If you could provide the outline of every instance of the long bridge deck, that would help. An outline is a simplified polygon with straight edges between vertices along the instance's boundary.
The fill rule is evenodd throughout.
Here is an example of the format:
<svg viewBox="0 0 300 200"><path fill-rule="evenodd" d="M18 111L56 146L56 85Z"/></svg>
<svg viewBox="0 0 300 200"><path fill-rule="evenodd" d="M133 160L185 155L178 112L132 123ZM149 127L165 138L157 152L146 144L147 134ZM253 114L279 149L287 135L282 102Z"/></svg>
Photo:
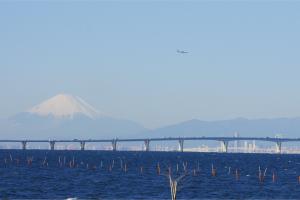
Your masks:
<svg viewBox="0 0 300 200"><path fill-rule="evenodd" d="M172 141L177 140L175 141L182 140L205 140L224 141L228 141L249 140L266 141L275 142L279 141L284 142L295 142L300 141L300 138L284 138L264 137L207 137L204 136L200 137L171 137L151 138L141 138L121 139L117 138L111 139L70 139L72 140L66 139L47 139L36 139L38 140L32 139L19 140L15 139L0 139L0 142L24 142L22 141L31 142L47 142L51 141L58 142L109 142L113 141L124 142L136 142L148 140L151 141Z"/></svg>
<svg viewBox="0 0 300 200"><path fill-rule="evenodd" d="M111 143L113 152L117 150L117 143L122 142L144 142L145 151L150 151L150 142L155 141L179 141L179 151L183 152L184 148L183 147L184 141L208 140L215 141L220 141L223 152L227 152L229 142L233 141L250 140L261 141L274 142L276 145L276 151L281 154L281 146L283 142L299 142L300 138L283 138L261 137L206 137L173 137L151 138L143 138L121 139L116 138L114 139L90 139L86 140L84 139L62 140L36 140L28 139L24 140L4 139L0 140L0 143L8 143L12 142L17 143L22 143L22 149L27 150L27 143L49 143L50 149L53 150L55 149L55 143L71 143L78 142L80 145L80 149L83 150L85 149L85 143L96 143L106 142Z"/></svg>

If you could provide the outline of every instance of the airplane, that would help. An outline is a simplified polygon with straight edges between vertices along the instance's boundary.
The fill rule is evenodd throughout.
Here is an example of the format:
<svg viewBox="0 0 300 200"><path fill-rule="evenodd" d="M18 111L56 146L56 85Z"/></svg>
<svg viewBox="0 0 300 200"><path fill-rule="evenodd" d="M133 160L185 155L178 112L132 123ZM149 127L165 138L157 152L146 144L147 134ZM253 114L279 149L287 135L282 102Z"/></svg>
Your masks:
<svg viewBox="0 0 300 200"><path fill-rule="evenodd" d="M177 53L184 54L189 53L189 52L181 50L178 50L177 48Z"/></svg>

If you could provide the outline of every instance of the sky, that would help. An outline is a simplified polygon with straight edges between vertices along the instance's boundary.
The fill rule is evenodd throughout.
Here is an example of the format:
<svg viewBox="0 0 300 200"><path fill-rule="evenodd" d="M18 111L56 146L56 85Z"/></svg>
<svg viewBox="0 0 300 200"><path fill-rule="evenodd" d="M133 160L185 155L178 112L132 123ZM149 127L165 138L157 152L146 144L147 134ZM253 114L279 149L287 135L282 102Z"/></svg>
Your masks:
<svg viewBox="0 0 300 200"><path fill-rule="evenodd" d="M23 111L59 93L66 93L79 96L99 110L113 117L129 119L140 123L150 129L191 119L212 120L229 119L238 117L255 118L300 117L300 1L211 1L119 1L107 2L103 1L75 2L0 1L0 118L6 118ZM188 55L176 53L176 49L189 51Z"/></svg>

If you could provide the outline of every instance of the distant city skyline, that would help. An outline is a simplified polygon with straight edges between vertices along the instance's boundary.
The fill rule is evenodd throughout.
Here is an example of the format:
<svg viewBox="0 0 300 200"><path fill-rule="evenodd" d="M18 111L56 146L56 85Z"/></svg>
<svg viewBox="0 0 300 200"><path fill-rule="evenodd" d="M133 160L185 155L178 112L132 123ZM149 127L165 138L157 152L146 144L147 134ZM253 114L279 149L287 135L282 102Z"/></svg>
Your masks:
<svg viewBox="0 0 300 200"><path fill-rule="evenodd" d="M60 93L66 93L81 97L101 112L116 117L136 121L148 128L156 128L192 119L211 120L233 119L238 117L255 118L300 117L300 97L299 88L300 60L298 54L300 50L300 2L191 2L155 2L147 1L142 3L134 2L54 2L0 2L0 43L0 91L0 118L8 118ZM187 54L179 54L177 50L187 51Z"/></svg>

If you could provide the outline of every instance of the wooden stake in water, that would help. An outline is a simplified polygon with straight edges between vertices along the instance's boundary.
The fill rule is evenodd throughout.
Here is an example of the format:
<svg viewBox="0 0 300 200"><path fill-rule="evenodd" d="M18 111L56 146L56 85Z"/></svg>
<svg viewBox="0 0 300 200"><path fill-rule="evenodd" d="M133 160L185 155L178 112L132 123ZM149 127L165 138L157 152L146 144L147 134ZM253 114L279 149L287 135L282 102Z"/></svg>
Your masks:
<svg viewBox="0 0 300 200"><path fill-rule="evenodd" d="M60 168L62 166L61 161L61 159L60 155L58 161Z"/></svg>
<svg viewBox="0 0 300 200"><path fill-rule="evenodd" d="M188 174L186 173L185 173L176 179L175 180L173 179L171 174L165 175L168 177L169 181L170 190L171 194L171 198L172 200L176 200L177 190L178 182Z"/></svg>
<svg viewBox="0 0 300 200"><path fill-rule="evenodd" d="M125 162L124 169L125 174L127 171L127 164Z"/></svg>
<svg viewBox="0 0 300 200"><path fill-rule="evenodd" d="M45 157L43 162L42 165L45 166L46 165L47 157Z"/></svg>
<svg viewBox="0 0 300 200"><path fill-rule="evenodd" d="M263 175L265 178L267 170L267 169L266 167Z"/></svg>
<svg viewBox="0 0 300 200"><path fill-rule="evenodd" d="M160 175L160 170L161 172L160 168L159 161L157 164L157 174Z"/></svg>
<svg viewBox="0 0 300 200"><path fill-rule="evenodd" d="M140 169L140 173L143 174L143 166L141 166Z"/></svg>
<svg viewBox="0 0 300 200"><path fill-rule="evenodd" d="M33 157L27 157L27 165L31 166L29 165L31 165L33 161Z"/></svg>
<svg viewBox="0 0 300 200"><path fill-rule="evenodd" d="M114 167L114 159L112 162L111 168L113 169Z"/></svg>
<svg viewBox="0 0 300 200"><path fill-rule="evenodd" d="M216 175L216 169L215 169L213 164L212 163L211 173L214 178Z"/></svg>
<svg viewBox="0 0 300 200"><path fill-rule="evenodd" d="M120 160L120 168L122 171L123 167L123 162L121 158Z"/></svg>
<svg viewBox="0 0 300 200"><path fill-rule="evenodd" d="M267 169L268 168L265 168L263 176L263 182L264 180L266 175Z"/></svg>
<svg viewBox="0 0 300 200"><path fill-rule="evenodd" d="M263 182L265 178L267 170L267 169L266 167L263 174L259 165L259 182Z"/></svg>
<svg viewBox="0 0 300 200"><path fill-rule="evenodd" d="M237 170L236 168L235 173L236 180L239 180L240 175L238 169Z"/></svg>
<svg viewBox="0 0 300 200"><path fill-rule="evenodd" d="M75 165L75 158L73 156L72 162L72 166L74 169Z"/></svg>
<svg viewBox="0 0 300 200"><path fill-rule="evenodd" d="M171 175L171 167L168 167L168 175Z"/></svg>
<svg viewBox="0 0 300 200"><path fill-rule="evenodd" d="M176 180L172 180L171 175L169 175L170 186L171 194L171 198L172 200L176 200L177 188L177 181Z"/></svg>
<svg viewBox="0 0 300 200"><path fill-rule="evenodd" d="M230 175L231 171L231 167L229 165L228 171L228 175Z"/></svg>
<svg viewBox="0 0 300 200"><path fill-rule="evenodd" d="M181 163L183 164L183 168L185 173L187 172L187 167L188 163L186 162Z"/></svg>
<svg viewBox="0 0 300 200"><path fill-rule="evenodd" d="M259 182L262 182L262 174L260 166L259 165L259 170L258 174L259 178Z"/></svg>
<svg viewBox="0 0 300 200"><path fill-rule="evenodd" d="M275 183L276 181L276 176L274 171L273 170L272 177L272 182Z"/></svg>

